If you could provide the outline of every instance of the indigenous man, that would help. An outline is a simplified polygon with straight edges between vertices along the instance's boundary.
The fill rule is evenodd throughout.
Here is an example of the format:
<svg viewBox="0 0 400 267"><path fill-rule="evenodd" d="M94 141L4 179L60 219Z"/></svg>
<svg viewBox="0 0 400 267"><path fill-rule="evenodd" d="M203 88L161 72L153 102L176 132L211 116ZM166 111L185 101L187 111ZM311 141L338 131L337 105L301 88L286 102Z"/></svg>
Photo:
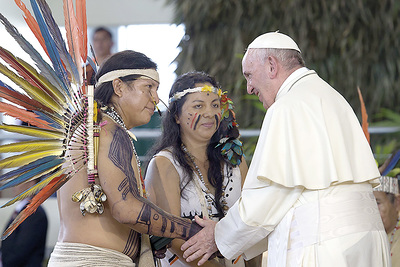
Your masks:
<svg viewBox="0 0 400 267"><path fill-rule="evenodd" d="M222 220L216 224L211 221L196 219L205 229L181 246L188 261L203 257L199 264L203 263L212 254L218 250L227 258L233 258L243 253L249 259L268 249L268 267L301 266L390 266L390 257L386 235L372 191L372 185L377 185L379 174L372 152L355 115L350 106L343 97L312 70L307 69L297 44L288 36L277 32L270 32L257 37L249 46L242 63L243 73L247 81L247 93L257 95L267 110L255 152L246 178L241 197Z"/></svg>
<svg viewBox="0 0 400 267"><path fill-rule="evenodd" d="M123 51L112 56L101 67L96 77L95 99L101 108L100 136L98 158L98 177L93 188L88 188L88 175L85 169L79 172L59 190L58 195L60 218L60 229L57 243L49 261L49 266L133 266L140 259L138 255L150 250L149 260L152 264L153 259L146 236L139 233L150 234L175 238L188 239L191 233L196 225L189 220L176 217L166 213L147 200L143 197L140 164L129 129L133 127L148 123L154 112L155 105L158 101L157 91L159 84L158 74L156 70L156 64L143 54L132 51ZM106 201L92 206L91 192L100 197L103 202L106 194ZM93 208L98 208L97 213L91 214L86 213ZM81 201L81 205L72 201L71 196L76 200ZM139 266L144 261L141 256ZM83 195L90 196L82 199Z"/></svg>

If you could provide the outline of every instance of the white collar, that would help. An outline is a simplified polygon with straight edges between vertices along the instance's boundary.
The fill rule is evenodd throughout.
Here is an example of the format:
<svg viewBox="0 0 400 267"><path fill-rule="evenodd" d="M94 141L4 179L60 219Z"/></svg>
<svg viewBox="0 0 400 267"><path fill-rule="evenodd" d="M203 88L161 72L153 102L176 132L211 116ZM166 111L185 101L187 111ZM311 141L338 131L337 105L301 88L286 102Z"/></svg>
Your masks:
<svg viewBox="0 0 400 267"><path fill-rule="evenodd" d="M288 77L283 83L277 93L275 100L276 101L287 93L291 87L288 85L292 84L293 81L297 79L309 70L309 69L305 67L301 67L289 75Z"/></svg>

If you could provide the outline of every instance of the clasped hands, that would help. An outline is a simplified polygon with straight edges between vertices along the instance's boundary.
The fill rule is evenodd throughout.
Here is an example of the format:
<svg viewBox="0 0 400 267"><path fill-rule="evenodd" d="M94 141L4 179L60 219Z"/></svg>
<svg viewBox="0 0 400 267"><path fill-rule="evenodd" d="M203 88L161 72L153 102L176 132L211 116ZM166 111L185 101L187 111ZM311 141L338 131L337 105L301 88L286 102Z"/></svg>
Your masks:
<svg viewBox="0 0 400 267"><path fill-rule="evenodd" d="M183 256L187 262L191 262L201 257L197 265L201 265L207 261L208 259L213 258L217 255L218 249L215 242L214 233L216 224L217 223L207 218L203 219L195 215L195 222L203 228L188 240L181 246L181 250L184 251ZM164 258L166 250L170 245L170 244L158 250L153 250L153 253L156 258Z"/></svg>
<svg viewBox="0 0 400 267"><path fill-rule="evenodd" d="M183 256L187 262L191 262L201 257L197 265L201 265L207 261L210 257L212 258L216 256L216 252L219 252L215 242L215 236L214 234L215 230L215 226L218 223L206 218L202 219L195 215L195 222L204 228L184 243L181 247L181 249L184 253Z"/></svg>

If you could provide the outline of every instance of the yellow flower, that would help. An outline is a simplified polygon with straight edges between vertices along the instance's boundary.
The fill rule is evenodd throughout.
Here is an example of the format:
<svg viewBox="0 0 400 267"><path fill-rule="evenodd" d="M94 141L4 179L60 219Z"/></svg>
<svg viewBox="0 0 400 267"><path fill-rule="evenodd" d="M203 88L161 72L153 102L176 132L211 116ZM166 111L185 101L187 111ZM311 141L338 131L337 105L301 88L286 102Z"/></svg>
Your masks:
<svg viewBox="0 0 400 267"><path fill-rule="evenodd" d="M204 85L201 90L203 92L213 92L213 87L212 87L208 85Z"/></svg>

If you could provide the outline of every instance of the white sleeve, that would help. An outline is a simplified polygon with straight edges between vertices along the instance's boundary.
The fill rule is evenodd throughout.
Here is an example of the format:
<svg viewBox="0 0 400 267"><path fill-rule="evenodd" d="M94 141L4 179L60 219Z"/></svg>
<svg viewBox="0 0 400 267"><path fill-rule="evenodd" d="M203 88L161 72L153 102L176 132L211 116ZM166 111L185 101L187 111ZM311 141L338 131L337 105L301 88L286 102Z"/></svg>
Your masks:
<svg viewBox="0 0 400 267"><path fill-rule="evenodd" d="M266 238L293 205L302 193L303 188L288 188L269 181L265 183L265 187L249 188L245 188L240 199L230 208L226 216L216 225L215 234L215 240L218 248L222 255L228 259L232 259L244 253L245 259L250 259L260 254L267 249L267 242ZM263 181L260 178L259 182Z"/></svg>

